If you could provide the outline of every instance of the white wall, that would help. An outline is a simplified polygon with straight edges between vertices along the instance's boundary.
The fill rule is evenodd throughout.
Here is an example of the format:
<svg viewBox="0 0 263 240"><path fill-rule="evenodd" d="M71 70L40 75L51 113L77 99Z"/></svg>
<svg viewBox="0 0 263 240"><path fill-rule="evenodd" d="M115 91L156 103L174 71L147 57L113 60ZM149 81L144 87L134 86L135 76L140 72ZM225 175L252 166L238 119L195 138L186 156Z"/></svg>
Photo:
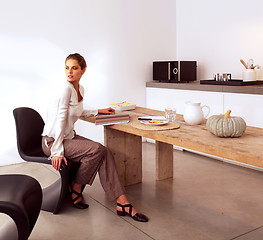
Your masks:
<svg viewBox="0 0 263 240"><path fill-rule="evenodd" d="M44 1L36 0L11 0L1 3L0 28L0 45L1 117L0 164L20 160L15 152L15 130L12 111L15 107L24 106L29 106L37 109L44 117L47 105L47 95L64 80L64 59L69 53L80 52L86 59L88 63L87 72L83 78L82 83L86 89L86 103L92 107L107 107L109 103L127 100L134 102L141 106L145 106L145 82L152 79L152 60L197 60L199 79L210 78L214 72L231 72L234 78L241 77L242 66L239 62L240 58L246 59L253 57L256 63L263 66L262 44L263 40L263 1L257 0L251 3L244 0L220 1L198 0L135 0L131 1L125 0L48 0ZM80 133L102 142L102 129L80 122L77 127ZM259 73L259 78L263 78L262 69Z"/></svg>
<svg viewBox="0 0 263 240"><path fill-rule="evenodd" d="M213 74L217 72L228 72L232 73L232 78L242 78L243 67L239 61L242 57L246 62L249 58L253 58L256 64L260 64L263 69L263 13L262 15L263 3L261 0L257 0L250 2L243 0L222 0L218 1L200 0L176 0L176 29L177 33L176 44L176 50L177 58L181 60L193 59L198 61L198 79L211 79ZM263 70L258 71L258 79L263 79Z"/></svg>
<svg viewBox="0 0 263 240"><path fill-rule="evenodd" d="M218 1L200 0L176 0L176 19L175 23L176 31L176 58L179 60L196 60L198 63L198 79L212 79L213 73L221 72L231 72L233 78L241 78L244 67L240 62L241 57L246 61L250 58L254 59L255 63L261 65L261 70L257 70L258 79L263 79L263 2L259 0L253 1L253 4L243 0L233 0L229 1L225 0ZM240 116L244 118L248 125L263 128L262 101L262 95L237 94L195 91L147 88L147 107L163 110L168 106L172 106L176 108L178 113L183 114L186 106L185 101L199 101L204 105L210 106L210 115L218 114L222 114L230 108L234 116Z"/></svg>
<svg viewBox="0 0 263 240"><path fill-rule="evenodd" d="M64 59L70 53L79 52L86 58L88 65L87 71L81 80L86 90L86 102L91 108L106 107L111 103L127 100L142 106L145 106L145 82L152 79L152 61L162 59L175 59L175 45L176 41L175 26L175 0L136 0L130 1L126 0L48 0L44 1L36 0L12 0L1 3L0 28L0 48L1 56L0 60L1 102L1 116L0 165L21 161L16 152L16 144L15 129L12 111L15 107L26 106L36 108L44 118L47 106L48 97L64 80ZM101 127L94 127L88 123L79 122L77 129L80 133L98 141L102 141L103 132Z"/></svg>

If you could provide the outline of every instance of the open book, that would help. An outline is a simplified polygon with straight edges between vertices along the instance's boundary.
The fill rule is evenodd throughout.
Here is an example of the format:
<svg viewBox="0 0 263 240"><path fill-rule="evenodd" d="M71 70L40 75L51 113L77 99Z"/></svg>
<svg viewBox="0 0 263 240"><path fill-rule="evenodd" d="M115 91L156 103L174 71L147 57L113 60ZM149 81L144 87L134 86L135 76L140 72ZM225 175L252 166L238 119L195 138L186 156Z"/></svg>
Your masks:
<svg viewBox="0 0 263 240"><path fill-rule="evenodd" d="M130 117L129 114L115 114L113 115L97 115L95 120L95 124L98 125L109 125L121 123L128 123L130 121Z"/></svg>

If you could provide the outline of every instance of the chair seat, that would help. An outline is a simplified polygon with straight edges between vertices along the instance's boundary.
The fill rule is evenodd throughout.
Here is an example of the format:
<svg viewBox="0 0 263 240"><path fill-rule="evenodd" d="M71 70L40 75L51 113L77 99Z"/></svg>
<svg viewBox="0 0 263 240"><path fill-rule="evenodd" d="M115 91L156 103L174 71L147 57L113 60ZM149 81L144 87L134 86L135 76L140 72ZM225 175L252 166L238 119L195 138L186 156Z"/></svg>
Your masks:
<svg viewBox="0 0 263 240"><path fill-rule="evenodd" d="M27 240L36 222L39 215L40 210L42 201L42 192L41 187L37 180L29 176L17 174L11 174L9 175L0 175L0 212L1 212L11 217L15 223L18 232L14 232L14 225L9 223L2 227L0 233L0 239L10 240L14 240L14 235L18 236L18 240Z"/></svg>
<svg viewBox="0 0 263 240"><path fill-rule="evenodd" d="M44 153L41 146L42 140L42 134L44 126L44 122L42 118L38 112L31 108L25 107L20 107L13 110L16 125L17 141L17 145L18 151L22 159L29 162L35 162L47 164L51 164L51 162L48 158ZM79 166L79 163L73 163L68 166L63 162L59 171L60 175L60 179L53 183L49 186L43 189L43 203L41 209L52 212L55 214L59 213L60 209L65 198L68 190L68 186L69 182L73 179L76 171Z"/></svg>

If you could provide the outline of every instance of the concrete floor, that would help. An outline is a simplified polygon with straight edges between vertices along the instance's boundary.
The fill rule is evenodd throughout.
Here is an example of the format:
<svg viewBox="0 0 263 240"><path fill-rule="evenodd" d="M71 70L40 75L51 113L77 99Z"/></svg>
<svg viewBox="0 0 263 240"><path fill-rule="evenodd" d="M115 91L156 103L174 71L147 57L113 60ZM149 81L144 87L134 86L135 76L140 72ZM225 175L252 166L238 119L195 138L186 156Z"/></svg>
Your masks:
<svg viewBox="0 0 263 240"><path fill-rule="evenodd" d="M97 240L108 239L121 240L125 239L148 240L152 239L165 240L175 239L182 240L234 239L239 240L258 240L263 239L263 173L204 157L196 154L174 150L174 178L161 181L155 181L155 145L150 143L143 143L143 182L126 188L128 198L137 209L147 215L151 220L147 223L139 223L128 217L118 217L115 212L115 203L107 200L97 177L93 185L86 187L83 195L90 206L86 211L72 208L69 201L66 201L60 214L54 215L48 212L41 211L40 215L29 240L55 240L59 239L68 240ZM22 163L0 167L0 174L9 173L21 173L30 175L36 178L43 187L57 179L58 175L50 166L33 163ZM6 215L0 214L0 227L7 219Z"/></svg>

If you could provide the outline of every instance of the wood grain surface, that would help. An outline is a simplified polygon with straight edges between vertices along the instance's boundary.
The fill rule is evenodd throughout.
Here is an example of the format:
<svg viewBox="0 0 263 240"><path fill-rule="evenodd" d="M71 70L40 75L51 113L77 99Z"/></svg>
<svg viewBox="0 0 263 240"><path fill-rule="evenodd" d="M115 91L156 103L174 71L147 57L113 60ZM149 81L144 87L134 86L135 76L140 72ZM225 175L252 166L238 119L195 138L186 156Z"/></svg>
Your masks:
<svg viewBox="0 0 263 240"><path fill-rule="evenodd" d="M176 123L180 124L180 129L171 130L155 131L143 130L132 127L131 123L121 124L117 124L105 127L113 129L156 140L162 142L197 151L221 157L259 167L263 167L263 129L248 126L243 136L236 138L221 138L214 135L209 132L206 127L205 122L199 125L190 126L185 123L182 115L176 115ZM164 116L164 112L140 107L136 107L135 110L124 112L130 114L131 118L137 118L138 116L153 115L160 115ZM92 122L92 119L88 120Z"/></svg>

